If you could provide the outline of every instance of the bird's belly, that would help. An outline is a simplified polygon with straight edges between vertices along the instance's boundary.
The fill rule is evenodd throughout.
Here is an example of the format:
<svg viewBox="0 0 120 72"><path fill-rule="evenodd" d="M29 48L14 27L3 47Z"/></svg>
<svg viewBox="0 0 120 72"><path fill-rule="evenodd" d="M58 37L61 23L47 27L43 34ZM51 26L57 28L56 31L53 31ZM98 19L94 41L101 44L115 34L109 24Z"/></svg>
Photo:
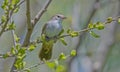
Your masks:
<svg viewBox="0 0 120 72"><path fill-rule="evenodd" d="M62 27L60 26L55 25L57 26L49 26L46 30L46 36L51 37L57 36L61 31L62 29Z"/></svg>

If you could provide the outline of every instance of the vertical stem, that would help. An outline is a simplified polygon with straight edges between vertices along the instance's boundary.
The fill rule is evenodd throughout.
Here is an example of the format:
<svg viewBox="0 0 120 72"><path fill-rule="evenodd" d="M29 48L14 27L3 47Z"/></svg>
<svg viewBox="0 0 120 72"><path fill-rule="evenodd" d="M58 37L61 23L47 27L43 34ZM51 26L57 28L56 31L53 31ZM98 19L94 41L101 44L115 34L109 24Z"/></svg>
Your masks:
<svg viewBox="0 0 120 72"><path fill-rule="evenodd" d="M26 0L26 12L27 20L27 24L28 30L31 29L32 29L31 21L30 8L30 0Z"/></svg>
<svg viewBox="0 0 120 72"><path fill-rule="evenodd" d="M25 37L25 39L22 46L27 46L29 43L30 39L33 29L31 22L30 7L30 0L26 0L26 10L27 22L27 33Z"/></svg>

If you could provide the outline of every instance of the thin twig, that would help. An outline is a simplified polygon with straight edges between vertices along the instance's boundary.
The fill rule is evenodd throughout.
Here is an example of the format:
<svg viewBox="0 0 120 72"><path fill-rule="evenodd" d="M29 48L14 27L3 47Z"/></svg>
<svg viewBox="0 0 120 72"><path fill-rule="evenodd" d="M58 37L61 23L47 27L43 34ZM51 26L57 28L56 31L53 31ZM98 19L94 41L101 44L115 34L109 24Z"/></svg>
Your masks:
<svg viewBox="0 0 120 72"><path fill-rule="evenodd" d="M17 52L16 47L16 43L17 45L16 41L15 34L14 30L11 31L12 34L14 47ZM10 72L11 72L16 69L14 66L15 61L16 61L16 57L14 55L15 59L14 63L12 65ZM12 18L10 18L10 23L12 23ZM12 17L12 16L11 15L11 17Z"/></svg>
<svg viewBox="0 0 120 72"><path fill-rule="evenodd" d="M75 31L78 32L80 34L82 32L86 32L94 28L87 28L79 31ZM65 35L60 36L56 39L59 39L65 37L72 36L69 34L67 34Z"/></svg>
<svg viewBox="0 0 120 72"><path fill-rule="evenodd" d="M48 0L43 7L38 13L32 21L31 19L31 23L35 26L35 25L42 16L44 13L45 12L46 12L48 7L52 1L53 0Z"/></svg>
<svg viewBox="0 0 120 72"><path fill-rule="evenodd" d="M7 26L9 19L9 14L5 17L7 17L7 19L1 31L0 32L0 38L1 36L2 35L4 31Z"/></svg>
<svg viewBox="0 0 120 72"><path fill-rule="evenodd" d="M14 72L22 72L27 70L30 69L37 67L43 64L46 64L46 62L53 62L57 60L58 61L62 60L58 58L55 58L55 59L47 61L41 61L41 62L31 66L23 69L19 71L18 70L14 70ZM74 56L68 55L67 55L66 58L67 59Z"/></svg>

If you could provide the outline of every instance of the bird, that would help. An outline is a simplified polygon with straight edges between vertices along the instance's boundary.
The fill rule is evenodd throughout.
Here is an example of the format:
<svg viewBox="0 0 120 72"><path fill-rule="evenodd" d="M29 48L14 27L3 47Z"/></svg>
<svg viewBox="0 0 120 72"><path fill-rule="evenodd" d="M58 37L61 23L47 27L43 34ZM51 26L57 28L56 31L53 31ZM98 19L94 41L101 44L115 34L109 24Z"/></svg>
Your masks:
<svg viewBox="0 0 120 72"><path fill-rule="evenodd" d="M41 61L46 60L50 60L52 56L52 51L54 43L56 43L56 40L53 39L59 36L60 36L61 31L63 30L62 21L67 18L63 15L61 14L57 14L55 15L43 26L41 36L44 35L45 37L45 41L43 41L41 51L40 49L39 56L40 60L43 60Z"/></svg>

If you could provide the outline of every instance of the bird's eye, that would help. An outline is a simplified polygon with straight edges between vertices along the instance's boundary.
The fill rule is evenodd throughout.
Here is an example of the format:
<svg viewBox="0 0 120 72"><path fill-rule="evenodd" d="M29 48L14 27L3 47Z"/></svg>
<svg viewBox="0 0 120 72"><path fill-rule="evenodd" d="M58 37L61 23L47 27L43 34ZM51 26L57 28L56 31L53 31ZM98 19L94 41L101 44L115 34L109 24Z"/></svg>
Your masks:
<svg viewBox="0 0 120 72"><path fill-rule="evenodd" d="M61 16L56 16L59 18Z"/></svg>

